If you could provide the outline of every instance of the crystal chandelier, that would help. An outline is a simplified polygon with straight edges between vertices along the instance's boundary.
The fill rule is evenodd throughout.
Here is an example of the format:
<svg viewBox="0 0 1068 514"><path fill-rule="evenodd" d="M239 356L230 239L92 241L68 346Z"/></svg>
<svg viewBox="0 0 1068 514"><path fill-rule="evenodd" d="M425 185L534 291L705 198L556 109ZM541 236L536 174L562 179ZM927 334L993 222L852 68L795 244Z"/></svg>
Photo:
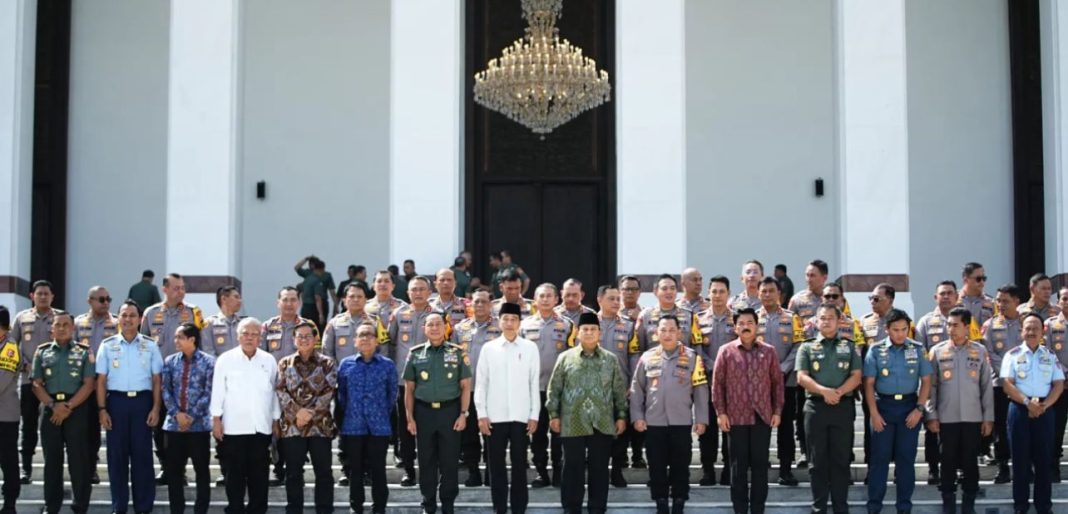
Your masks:
<svg viewBox="0 0 1068 514"><path fill-rule="evenodd" d="M562 0L521 0L523 16L528 25L524 37L503 50L501 57L490 60L486 69L475 74L474 100L485 107L498 112L539 134L546 134L584 112L609 100L610 86L607 71L598 71L595 60L583 56L582 49L560 39L555 23L561 15Z"/></svg>

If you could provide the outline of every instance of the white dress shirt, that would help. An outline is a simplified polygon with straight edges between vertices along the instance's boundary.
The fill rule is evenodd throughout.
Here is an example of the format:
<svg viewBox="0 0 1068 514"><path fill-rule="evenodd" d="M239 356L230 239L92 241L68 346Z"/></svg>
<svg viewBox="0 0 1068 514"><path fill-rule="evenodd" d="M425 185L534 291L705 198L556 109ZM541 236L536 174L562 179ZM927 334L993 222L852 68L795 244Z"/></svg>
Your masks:
<svg viewBox="0 0 1068 514"><path fill-rule="evenodd" d="M240 346L227 351L218 357L215 366L210 407L212 417L221 416L225 435L271 434L274 420L279 419L281 412L275 391L278 371L276 360L270 353L260 349L250 358L245 355Z"/></svg>
<svg viewBox="0 0 1068 514"><path fill-rule="evenodd" d="M512 422L525 423L529 420L538 420L541 407L539 388L540 366L540 354L536 344L526 339L517 336L514 341L508 341L503 335L485 344L482 349L476 369L475 406L479 418L489 418L491 423Z"/></svg>

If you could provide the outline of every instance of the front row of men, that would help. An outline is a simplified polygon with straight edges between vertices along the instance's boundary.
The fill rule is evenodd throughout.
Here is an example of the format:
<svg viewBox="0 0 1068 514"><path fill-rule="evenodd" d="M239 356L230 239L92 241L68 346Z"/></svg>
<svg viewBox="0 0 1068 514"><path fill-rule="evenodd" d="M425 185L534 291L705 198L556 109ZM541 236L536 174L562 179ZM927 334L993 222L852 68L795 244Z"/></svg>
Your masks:
<svg viewBox="0 0 1068 514"><path fill-rule="evenodd" d="M113 512L127 512L131 481L135 513L153 510L152 428L162 421L167 447L171 512L184 512L183 469L190 458L196 473L196 513L207 510L209 433L218 440L228 466L226 489L230 512L266 511L269 447L274 436L286 465L287 512L299 512L303 505L303 465L309 454L314 472L316 512L332 512L334 482L330 467L331 440L339 431L353 477L370 477L373 513L386 507L385 456L392 430L390 417L399 394L394 362L377 351L379 325L366 321L356 325L354 346L359 353L337 362L318 351L314 325L303 321L294 328L295 352L279 361L261 348L263 327L255 318L242 319L237 329L240 346L215 358L200 351L201 329L190 323L179 325L173 337L178 352L163 360L155 341L138 333L141 321L136 304L127 301L119 311L119 334L105 340L96 355L73 339L73 316L59 311L52 321L53 342L40 346L32 362L33 393L44 406L40 433L45 453L46 512L57 512L62 502L62 451L68 454L75 513L88 509L91 462L85 440L90 396L96 394L100 423L106 429ZM577 344L556 357L542 401L543 361L537 344L518 335L523 308L508 302L499 307L500 336L483 345L475 378L465 349L446 342L447 323L440 312L424 316L420 327L429 342L412 347L403 366L404 429L416 439L424 511L451 513L458 493L457 473L461 444L473 398L479 432L487 438L487 459L494 511L524 512L527 504L526 465L528 439L543 422L559 437L562 450L561 502L566 512L580 512L586 490L590 512L606 512L612 442L632 424L649 449L650 490L659 512L681 512L688 496L692 433L702 437L712 420L728 436L731 494L735 512L764 512L771 431L782 424L785 377L775 347L757 339L759 315L748 307L733 313L735 340L719 348L709 385L702 356L682 341L690 328L671 313L657 317L653 347L639 356L629 377L621 354L601 346L604 319L591 312L578 315ZM994 417L991 362L983 345L969 340L970 312L960 307L948 312L948 338L925 353L923 345L907 338L911 322L904 312L893 309L885 316L887 339L869 348L864 359L852 341L839 337L840 308L824 303L816 311L817 336L798 346L795 364L798 386L805 391L804 419L814 512L846 512L856 390L863 386L873 431L868 511L881 511L890 460L897 462L897 512L910 512L918 432L925 419L928 431L941 434L943 507L955 513L955 482L960 469L964 513L974 512L980 438L991 434ZM1007 352L1000 368L1007 398L1016 511L1028 510L1030 483L1034 483L1034 503L1039 513L1051 512L1050 470L1052 465L1053 409L1062 391L1064 376L1050 350L1042 345L1043 323L1037 314L1025 314L1021 324L1023 344ZM8 401L19 358L17 344L6 340L7 319L0 323L0 403ZM15 445L4 443L0 452L6 511L18 494L17 465L11 465ZM350 487L350 507L363 511L364 487ZM506 451L512 464L509 486Z"/></svg>

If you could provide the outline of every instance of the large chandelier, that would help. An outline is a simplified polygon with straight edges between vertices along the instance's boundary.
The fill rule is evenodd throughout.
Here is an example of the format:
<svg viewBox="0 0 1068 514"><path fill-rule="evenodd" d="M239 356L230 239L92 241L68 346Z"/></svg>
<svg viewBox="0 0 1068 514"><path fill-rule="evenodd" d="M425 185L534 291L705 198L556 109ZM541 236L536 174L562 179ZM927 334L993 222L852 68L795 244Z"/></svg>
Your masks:
<svg viewBox="0 0 1068 514"><path fill-rule="evenodd" d="M584 56L581 49L560 38L555 24L561 13L563 0L521 0L523 16L528 25L525 36L503 50L501 57L489 60L486 70L475 74L474 100L485 107L498 112L540 134L546 134L584 112L609 100L610 86L607 71L598 71L594 60Z"/></svg>

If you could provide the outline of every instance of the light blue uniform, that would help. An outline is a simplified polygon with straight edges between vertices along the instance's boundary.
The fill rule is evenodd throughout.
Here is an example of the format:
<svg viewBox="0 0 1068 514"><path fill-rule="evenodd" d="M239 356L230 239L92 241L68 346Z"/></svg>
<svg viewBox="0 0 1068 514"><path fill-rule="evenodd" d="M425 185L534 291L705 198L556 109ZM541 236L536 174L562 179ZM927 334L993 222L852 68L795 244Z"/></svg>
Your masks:
<svg viewBox="0 0 1068 514"><path fill-rule="evenodd" d="M133 341L128 342L120 335L113 336L102 341L96 357L96 374L107 375L107 390L112 391L132 392L139 391L150 391L152 387L152 375L162 373L163 361L157 342L139 333Z"/></svg>

